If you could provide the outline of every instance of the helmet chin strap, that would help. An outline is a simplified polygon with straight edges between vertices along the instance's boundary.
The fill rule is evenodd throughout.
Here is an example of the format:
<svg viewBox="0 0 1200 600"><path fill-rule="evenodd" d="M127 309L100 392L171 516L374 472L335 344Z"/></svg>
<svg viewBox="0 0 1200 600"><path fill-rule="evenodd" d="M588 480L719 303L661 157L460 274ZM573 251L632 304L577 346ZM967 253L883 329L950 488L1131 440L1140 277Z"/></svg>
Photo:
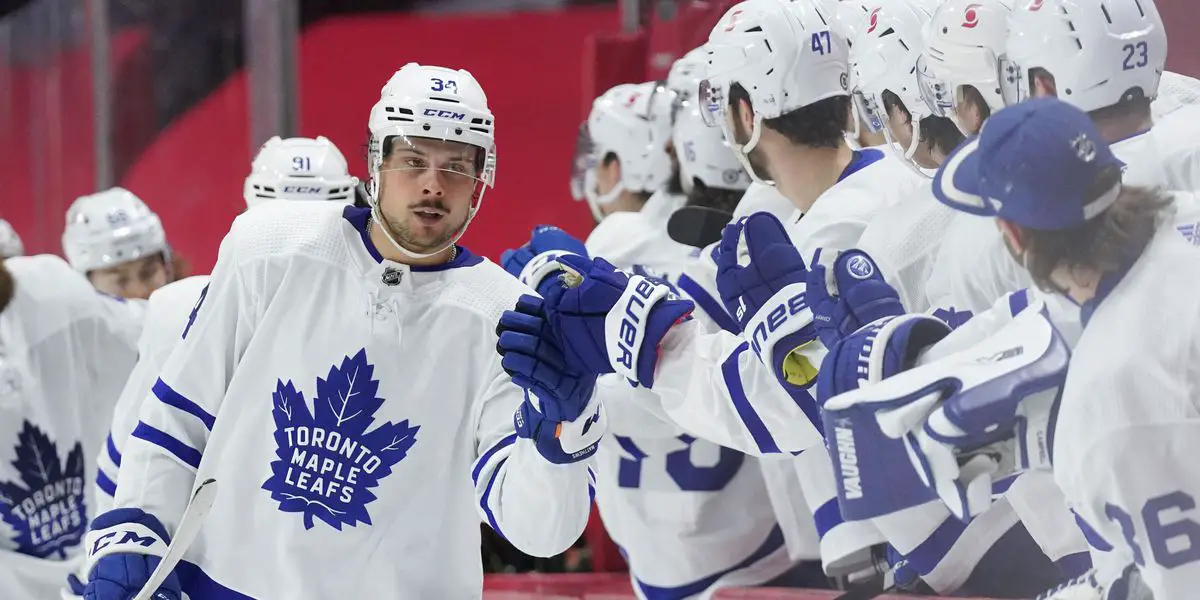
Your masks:
<svg viewBox="0 0 1200 600"><path fill-rule="evenodd" d="M912 132L910 142L907 148L904 149L900 157L903 163L907 167L916 174L927 179L932 179L934 175L916 163L913 157L919 146L921 133L920 119L913 117L911 121ZM885 126L883 132L891 150L896 153L901 153L901 146L894 139L889 128Z"/></svg>
<svg viewBox="0 0 1200 600"><path fill-rule="evenodd" d="M744 145L736 143L733 133L727 119L722 124L726 138L729 142L731 148L735 151L735 155L753 181L762 185L775 186L775 181L763 179L755 170L749 158L749 154L757 145L760 140L762 129L762 118L760 113L755 113L750 139Z"/></svg>
<svg viewBox="0 0 1200 600"><path fill-rule="evenodd" d="M594 169L590 169L585 175L584 195L596 221L599 222L603 220L604 216L600 210L600 206L612 203L626 190L623 182L619 181L606 193L602 194L598 193L597 181Z"/></svg>

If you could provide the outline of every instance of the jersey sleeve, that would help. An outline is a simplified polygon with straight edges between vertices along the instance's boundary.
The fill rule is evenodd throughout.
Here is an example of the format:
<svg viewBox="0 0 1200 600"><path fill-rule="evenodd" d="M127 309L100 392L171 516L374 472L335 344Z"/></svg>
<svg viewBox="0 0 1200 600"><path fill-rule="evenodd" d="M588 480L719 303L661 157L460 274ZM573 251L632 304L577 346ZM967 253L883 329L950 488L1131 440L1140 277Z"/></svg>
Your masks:
<svg viewBox="0 0 1200 600"><path fill-rule="evenodd" d="M662 409L669 419L694 436L755 456L778 454L785 452L797 453L822 442L822 437L801 406L778 382L769 368L764 366L745 341L726 331L704 333L697 323L688 322L676 326L666 337L660 349L661 356L653 390L660 399Z"/></svg>
<svg viewBox="0 0 1200 600"><path fill-rule="evenodd" d="M237 256L238 228L236 223L224 240L208 287L201 293L176 346L141 403L139 419L126 443L118 476L114 508L135 507L156 515L172 532L186 507L211 429L219 415L228 385L255 329L257 310L253 289L249 283L256 279L246 276Z"/></svg>
<svg viewBox="0 0 1200 600"><path fill-rule="evenodd" d="M531 439L516 437L514 415L524 400L524 391L500 371L498 358L493 364L496 372L481 401L476 432L476 457L471 474L479 513L482 521L520 550L533 556L550 557L565 551L583 534L590 512L595 480L589 460L563 465L552 464L542 457Z"/></svg>

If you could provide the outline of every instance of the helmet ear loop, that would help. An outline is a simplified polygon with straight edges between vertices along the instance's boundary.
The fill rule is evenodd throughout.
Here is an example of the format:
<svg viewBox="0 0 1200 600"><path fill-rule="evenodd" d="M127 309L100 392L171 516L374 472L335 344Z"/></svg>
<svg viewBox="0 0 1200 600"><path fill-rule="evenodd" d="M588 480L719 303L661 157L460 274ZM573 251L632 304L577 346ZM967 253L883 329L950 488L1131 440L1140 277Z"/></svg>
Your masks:
<svg viewBox="0 0 1200 600"><path fill-rule="evenodd" d="M722 128L727 141L745 170L754 182L770 186L775 186L775 182L761 177L756 171L749 158L749 154L757 145L761 138L762 126L762 118L761 113L756 112L753 119L750 139L743 145L737 143L729 117L722 120Z"/></svg>

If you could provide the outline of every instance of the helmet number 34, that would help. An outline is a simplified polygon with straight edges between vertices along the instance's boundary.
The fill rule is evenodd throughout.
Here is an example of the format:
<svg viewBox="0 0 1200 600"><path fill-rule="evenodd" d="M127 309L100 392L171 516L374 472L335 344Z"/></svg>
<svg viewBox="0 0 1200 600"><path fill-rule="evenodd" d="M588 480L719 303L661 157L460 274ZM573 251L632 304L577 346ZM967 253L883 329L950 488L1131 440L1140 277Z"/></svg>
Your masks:
<svg viewBox="0 0 1200 600"><path fill-rule="evenodd" d="M445 80L438 78L431 78L431 91L439 92L444 91L448 91L451 93L457 93L457 83L453 80Z"/></svg>

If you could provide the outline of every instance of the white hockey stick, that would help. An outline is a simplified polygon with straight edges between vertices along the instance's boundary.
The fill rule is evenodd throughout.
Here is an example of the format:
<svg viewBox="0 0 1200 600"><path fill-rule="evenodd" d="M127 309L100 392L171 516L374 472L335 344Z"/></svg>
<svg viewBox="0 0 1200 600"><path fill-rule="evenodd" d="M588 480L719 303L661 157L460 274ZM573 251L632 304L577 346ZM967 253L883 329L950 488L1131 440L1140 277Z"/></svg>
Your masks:
<svg viewBox="0 0 1200 600"><path fill-rule="evenodd" d="M166 552L146 583L133 600L150 600L180 560L197 535L214 501L217 488L215 479L207 479L199 485L185 511L173 538Z"/></svg>

